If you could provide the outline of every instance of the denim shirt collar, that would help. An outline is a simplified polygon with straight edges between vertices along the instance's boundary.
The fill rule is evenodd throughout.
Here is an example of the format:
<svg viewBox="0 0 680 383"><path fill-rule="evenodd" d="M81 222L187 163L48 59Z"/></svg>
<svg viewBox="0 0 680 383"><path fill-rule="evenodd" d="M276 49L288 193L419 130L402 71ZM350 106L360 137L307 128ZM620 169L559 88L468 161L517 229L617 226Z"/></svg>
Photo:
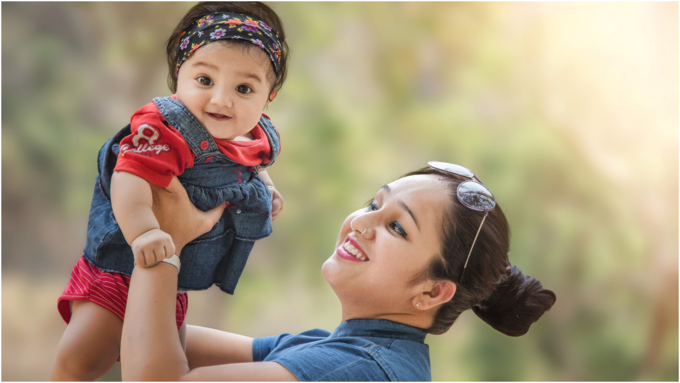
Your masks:
<svg viewBox="0 0 680 383"><path fill-rule="evenodd" d="M329 337L330 338L353 336L351 337L375 337L406 340L424 343L426 333L423 329L383 319L351 319L341 323Z"/></svg>

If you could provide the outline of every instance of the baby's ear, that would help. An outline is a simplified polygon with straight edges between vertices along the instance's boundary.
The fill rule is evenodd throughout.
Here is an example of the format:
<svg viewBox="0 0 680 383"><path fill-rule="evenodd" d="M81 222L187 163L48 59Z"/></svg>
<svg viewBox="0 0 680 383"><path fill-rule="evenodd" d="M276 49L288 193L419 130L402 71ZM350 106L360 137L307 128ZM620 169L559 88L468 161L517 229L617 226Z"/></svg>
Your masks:
<svg viewBox="0 0 680 383"><path fill-rule="evenodd" d="M267 104L272 101L274 100L277 95L277 91L272 91L269 96L269 98L267 102Z"/></svg>

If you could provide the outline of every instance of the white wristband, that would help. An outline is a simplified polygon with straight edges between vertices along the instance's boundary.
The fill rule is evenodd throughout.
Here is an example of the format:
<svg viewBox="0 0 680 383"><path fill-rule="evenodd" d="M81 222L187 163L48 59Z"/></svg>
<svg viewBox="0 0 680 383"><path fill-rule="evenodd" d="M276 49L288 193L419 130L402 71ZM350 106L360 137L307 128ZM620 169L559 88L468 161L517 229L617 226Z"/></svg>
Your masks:
<svg viewBox="0 0 680 383"><path fill-rule="evenodd" d="M275 186L267 185L267 187L270 191L274 191L278 189L275 188Z"/></svg>
<svg viewBox="0 0 680 383"><path fill-rule="evenodd" d="M173 257L163 259L162 262L165 262L171 264L177 268L177 272L179 273L180 271L181 263L179 257L176 255L171 256Z"/></svg>

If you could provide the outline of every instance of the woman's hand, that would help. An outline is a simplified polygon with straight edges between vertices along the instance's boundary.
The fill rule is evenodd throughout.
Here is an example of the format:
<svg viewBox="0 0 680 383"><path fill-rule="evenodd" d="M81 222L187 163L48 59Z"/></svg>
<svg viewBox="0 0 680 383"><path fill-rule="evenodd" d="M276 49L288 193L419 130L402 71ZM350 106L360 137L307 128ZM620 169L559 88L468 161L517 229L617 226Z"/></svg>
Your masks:
<svg viewBox="0 0 680 383"><path fill-rule="evenodd" d="M297 378L283 366L275 362L246 363L252 360L252 339L232 335L228 337L219 336L220 340L238 343L225 346L214 340L206 345L194 342L189 344L193 347L194 362L198 365L233 362L237 363L207 366L191 369L177 332L175 315L178 273L173 266L162 263L155 267L149 268L135 267L131 278L121 340L121 367L123 380L140 381L144 380L165 381L188 380L206 381L210 380L251 381L293 381ZM224 204L207 212L201 212L191 202L184 188L174 176L169 186L165 189L151 186L153 201L152 208L161 229L172 236L177 255L187 243L210 230L220 218L225 208ZM203 335L218 339L214 331Z"/></svg>
<svg viewBox="0 0 680 383"><path fill-rule="evenodd" d="M175 254L179 255L184 246L189 242L212 229L222 215L226 204L223 204L207 212L203 212L196 208L191 202L185 189L179 181L174 175L167 188L160 188L150 184L151 188L153 200L152 209L161 229L172 237L175 247Z"/></svg>
<svg viewBox="0 0 680 383"><path fill-rule="evenodd" d="M271 202L272 208L271 212L272 216L272 221L275 220L282 210L283 208L283 199L279 191L274 188L275 189L270 189L271 194L272 196L272 200Z"/></svg>

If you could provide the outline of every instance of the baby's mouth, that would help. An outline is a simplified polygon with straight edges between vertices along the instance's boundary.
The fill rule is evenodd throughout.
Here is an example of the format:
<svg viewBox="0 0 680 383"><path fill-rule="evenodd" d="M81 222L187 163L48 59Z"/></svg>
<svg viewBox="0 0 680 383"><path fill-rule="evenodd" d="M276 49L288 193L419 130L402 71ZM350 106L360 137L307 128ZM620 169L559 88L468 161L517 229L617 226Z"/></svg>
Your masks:
<svg viewBox="0 0 680 383"><path fill-rule="evenodd" d="M229 116L217 113L211 113L207 112L208 115L214 119L219 120L226 120L231 118Z"/></svg>
<svg viewBox="0 0 680 383"><path fill-rule="evenodd" d="M348 241L347 241L343 244L343 248L349 253L358 259L364 261L368 261L368 259L364 253L363 253Z"/></svg>

